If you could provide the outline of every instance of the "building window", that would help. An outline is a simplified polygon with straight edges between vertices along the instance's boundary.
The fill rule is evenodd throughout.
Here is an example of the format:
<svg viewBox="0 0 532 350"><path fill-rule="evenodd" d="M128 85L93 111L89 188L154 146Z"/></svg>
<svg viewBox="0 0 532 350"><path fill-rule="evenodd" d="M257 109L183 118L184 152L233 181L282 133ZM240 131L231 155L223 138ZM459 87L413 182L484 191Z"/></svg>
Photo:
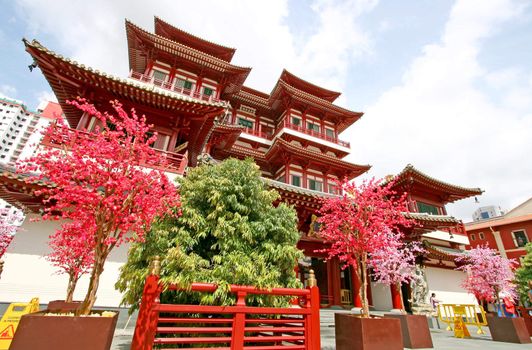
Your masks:
<svg viewBox="0 0 532 350"><path fill-rule="evenodd" d="M177 79L176 83L176 87L182 88L188 90L192 90L193 83L192 82L192 81L185 80L181 79Z"/></svg>
<svg viewBox="0 0 532 350"><path fill-rule="evenodd" d="M155 70L153 70L153 77L155 80L164 81L162 82L166 81L167 75L166 73L161 71Z"/></svg>
<svg viewBox="0 0 532 350"><path fill-rule="evenodd" d="M517 231L513 231L512 234L514 242L514 243L516 246L517 247L524 247L528 242L528 238L525 231L523 230L519 230Z"/></svg>
<svg viewBox="0 0 532 350"><path fill-rule="evenodd" d="M203 93L205 96L209 96L213 95L214 90L212 88L204 87L203 89Z"/></svg>
<svg viewBox="0 0 532 350"><path fill-rule="evenodd" d="M338 194L338 190L336 185L332 184L329 184L328 187L329 193L332 194Z"/></svg>
<svg viewBox="0 0 532 350"><path fill-rule="evenodd" d="M484 219L489 219L490 217L489 212L481 212L481 218Z"/></svg>
<svg viewBox="0 0 532 350"><path fill-rule="evenodd" d="M243 118L239 118L238 120L238 124L243 126L249 129L253 129L253 122Z"/></svg>
<svg viewBox="0 0 532 350"><path fill-rule="evenodd" d="M295 125L296 126L300 126L301 124L301 119L292 116L291 119L291 124Z"/></svg>
<svg viewBox="0 0 532 350"><path fill-rule="evenodd" d="M326 128L325 130L326 132L326 136L329 138L334 139L334 130Z"/></svg>
<svg viewBox="0 0 532 350"><path fill-rule="evenodd" d="M291 175L291 181L292 185L296 186L301 187L301 176L297 175Z"/></svg>
<svg viewBox="0 0 532 350"><path fill-rule="evenodd" d="M439 212L438 207L428 204L421 202L417 202L418 212L421 213L427 213L433 215L439 215Z"/></svg>
<svg viewBox="0 0 532 350"><path fill-rule="evenodd" d="M476 238L475 234L470 234L470 239L471 241L475 241L476 239Z"/></svg>
<svg viewBox="0 0 532 350"><path fill-rule="evenodd" d="M313 179L309 179L309 189L317 191L322 191L322 182Z"/></svg>
<svg viewBox="0 0 532 350"><path fill-rule="evenodd" d="M320 130L320 129L319 125L308 121L307 124L307 129L308 129L312 131L319 132Z"/></svg>
<svg viewBox="0 0 532 350"><path fill-rule="evenodd" d="M485 237L484 233L480 232L482 233L479 233L479 238L480 240L484 240L485 238Z"/></svg>

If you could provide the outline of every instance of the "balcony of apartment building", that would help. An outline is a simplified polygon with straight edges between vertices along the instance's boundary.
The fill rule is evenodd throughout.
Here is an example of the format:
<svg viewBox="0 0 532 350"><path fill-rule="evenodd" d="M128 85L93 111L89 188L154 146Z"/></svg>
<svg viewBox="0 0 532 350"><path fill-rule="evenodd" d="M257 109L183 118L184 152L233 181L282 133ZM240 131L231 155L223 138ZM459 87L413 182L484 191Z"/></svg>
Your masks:
<svg viewBox="0 0 532 350"><path fill-rule="evenodd" d="M154 148L157 153L161 154L163 161L159 163L146 163L140 160L138 165L145 167L164 171L168 173L181 175L183 174L188 163L187 155ZM70 128L67 136L60 140L52 139L48 136L45 136L41 142L41 145L48 147L65 147L67 149L81 138L89 138L91 133Z"/></svg>
<svg viewBox="0 0 532 350"><path fill-rule="evenodd" d="M192 82L183 80L176 78L172 79L172 81L168 81L167 77L162 79L158 79L156 74L148 75L136 72L131 69L129 76L130 79L157 87L166 91L169 91L181 95L186 96L205 101L212 102L217 102L221 101L217 97L215 91L211 88L203 87L198 91Z"/></svg>

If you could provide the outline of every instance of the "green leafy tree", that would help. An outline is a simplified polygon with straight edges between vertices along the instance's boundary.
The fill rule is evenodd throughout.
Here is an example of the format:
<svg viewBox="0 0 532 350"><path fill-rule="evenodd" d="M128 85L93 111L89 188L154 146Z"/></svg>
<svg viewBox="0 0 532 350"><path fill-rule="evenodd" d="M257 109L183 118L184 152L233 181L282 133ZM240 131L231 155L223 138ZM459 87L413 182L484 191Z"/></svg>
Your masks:
<svg viewBox="0 0 532 350"><path fill-rule="evenodd" d="M527 253L523 259L521 265L521 267L517 269L515 273L516 279L518 286L518 290L522 304L527 305L532 305L532 301L529 296L528 291L532 289L529 285L529 282L532 281L532 243L528 243L525 248L526 248Z"/></svg>
<svg viewBox="0 0 532 350"><path fill-rule="evenodd" d="M167 218L154 223L150 232L145 235L145 242L132 244L127 262L122 268L117 288L125 294L123 303L132 306L132 310L138 307L145 278L148 273L150 260L156 255L162 256L161 281L166 284L173 283L186 287L193 282L217 283L220 287L213 295L192 296L197 302L208 304L232 304L232 296L227 292L229 284L249 285L261 288L284 287L301 287L294 273L294 266L302 254L295 246L299 238L296 211L284 204L272 205L280 197L276 191L267 189L257 165L250 159L244 160L228 159L216 165L204 165L190 170L185 178L180 179L181 215L177 218ZM286 303L287 299L257 296L251 301L257 305L277 305ZM162 298L174 301L190 301L190 293L168 293L163 293Z"/></svg>

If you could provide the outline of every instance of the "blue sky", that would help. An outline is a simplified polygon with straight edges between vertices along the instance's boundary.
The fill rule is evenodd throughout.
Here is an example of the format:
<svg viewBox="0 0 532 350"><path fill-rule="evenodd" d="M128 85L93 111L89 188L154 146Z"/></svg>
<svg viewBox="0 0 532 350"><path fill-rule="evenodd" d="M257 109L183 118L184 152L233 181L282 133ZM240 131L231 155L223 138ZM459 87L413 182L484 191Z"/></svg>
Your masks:
<svg viewBox="0 0 532 350"><path fill-rule="evenodd" d="M0 94L25 101L30 108L35 108L39 100L52 98L51 90L38 69L30 73L27 66L32 62L21 41L22 37L35 38L50 49L85 64L122 77L127 74L128 66L124 22L126 17L146 29L153 30L153 15L206 39L237 48L234 63L254 68L245 84L266 92L271 90L282 69L286 68L305 79L344 92L337 103L351 109L365 112L365 116L341 136L352 144L353 153L348 159L357 163L374 165L368 176L381 176L399 172L408 162L437 178L464 186L481 187L486 193L479 198L481 206L493 204L509 209L532 196L532 136L532 8L522 1L498 0L413 0L407 1L341 0L275 0L260 2L239 0L190 2L160 1L152 4L142 1L85 1L2 0L0 18ZM466 220L477 206L471 198L451 206L450 212Z"/></svg>

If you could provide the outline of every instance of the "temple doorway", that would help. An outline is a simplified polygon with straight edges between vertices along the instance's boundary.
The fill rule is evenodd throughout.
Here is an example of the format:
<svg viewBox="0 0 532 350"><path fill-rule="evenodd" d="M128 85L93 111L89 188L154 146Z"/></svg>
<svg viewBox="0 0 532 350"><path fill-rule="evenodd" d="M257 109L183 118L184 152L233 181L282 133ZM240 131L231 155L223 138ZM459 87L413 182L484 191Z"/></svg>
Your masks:
<svg viewBox="0 0 532 350"><path fill-rule="evenodd" d="M332 302L332 296L329 292L329 285L327 267L327 263L323 258L313 257L311 259L311 267L314 271L316 277L317 283L320 293L320 301L321 305L325 306L329 306Z"/></svg>

